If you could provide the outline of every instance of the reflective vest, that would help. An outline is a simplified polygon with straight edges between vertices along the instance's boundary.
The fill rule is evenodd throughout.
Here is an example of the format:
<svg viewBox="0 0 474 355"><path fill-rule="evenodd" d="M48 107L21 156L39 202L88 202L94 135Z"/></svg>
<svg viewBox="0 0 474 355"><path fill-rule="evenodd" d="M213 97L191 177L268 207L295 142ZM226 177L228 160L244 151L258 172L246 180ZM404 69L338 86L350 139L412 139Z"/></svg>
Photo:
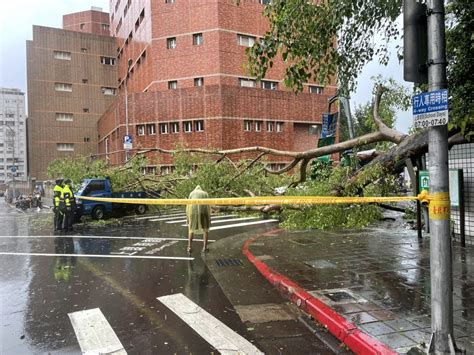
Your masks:
<svg viewBox="0 0 474 355"><path fill-rule="evenodd" d="M74 202L74 195L69 185L65 185L63 189L62 190L62 196L64 200L66 207L70 207Z"/></svg>
<svg viewBox="0 0 474 355"><path fill-rule="evenodd" d="M53 202L55 207L59 207L60 203L62 197L63 189L60 185L55 185L53 189Z"/></svg>

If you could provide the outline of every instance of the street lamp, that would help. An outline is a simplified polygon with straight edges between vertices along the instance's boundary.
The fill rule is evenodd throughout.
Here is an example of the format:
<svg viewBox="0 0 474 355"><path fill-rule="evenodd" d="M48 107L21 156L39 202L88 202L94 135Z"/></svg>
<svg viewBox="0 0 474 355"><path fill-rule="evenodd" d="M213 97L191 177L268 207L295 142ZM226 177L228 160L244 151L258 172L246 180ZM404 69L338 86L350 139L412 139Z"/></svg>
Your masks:
<svg viewBox="0 0 474 355"><path fill-rule="evenodd" d="M125 79L125 110L126 130L126 135L128 138L129 134L129 129L128 110L128 95L127 84L130 68L133 62L129 57L127 64L127 71ZM128 162L129 158L129 150L125 148L125 161Z"/></svg>
<svg viewBox="0 0 474 355"><path fill-rule="evenodd" d="M15 199L16 195L15 176L16 172L15 161L15 136L16 134L14 130L7 124L5 124L5 127L9 129L10 135L12 139L12 156L13 164L11 169L12 177L12 183L13 195L13 199ZM8 162L8 157L7 160Z"/></svg>

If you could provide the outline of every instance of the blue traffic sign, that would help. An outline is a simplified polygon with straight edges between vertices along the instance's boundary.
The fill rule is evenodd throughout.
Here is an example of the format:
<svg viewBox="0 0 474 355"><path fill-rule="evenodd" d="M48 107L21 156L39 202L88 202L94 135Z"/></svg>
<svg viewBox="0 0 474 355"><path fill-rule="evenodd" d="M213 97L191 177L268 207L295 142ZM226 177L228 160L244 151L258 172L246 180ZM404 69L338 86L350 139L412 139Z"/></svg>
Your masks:
<svg viewBox="0 0 474 355"><path fill-rule="evenodd" d="M448 122L448 89L444 89L423 93L413 96L412 100L414 123L415 128L425 128L433 126L444 125Z"/></svg>

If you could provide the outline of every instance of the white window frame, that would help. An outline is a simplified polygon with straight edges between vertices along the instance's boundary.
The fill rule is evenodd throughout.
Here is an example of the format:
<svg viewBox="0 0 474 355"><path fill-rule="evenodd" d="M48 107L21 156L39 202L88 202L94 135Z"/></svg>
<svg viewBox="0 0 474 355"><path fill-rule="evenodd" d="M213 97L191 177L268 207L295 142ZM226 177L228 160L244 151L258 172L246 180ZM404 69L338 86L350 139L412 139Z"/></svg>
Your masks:
<svg viewBox="0 0 474 355"><path fill-rule="evenodd" d="M57 151L74 151L74 143L57 143L56 145L57 147Z"/></svg>
<svg viewBox="0 0 474 355"><path fill-rule="evenodd" d="M74 120L74 114L72 113L68 113L56 112L56 121L71 122Z"/></svg>
<svg viewBox="0 0 474 355"><path fill-rule="evenodd" d="M276 132L283 132L283 130L284 122L276 122Z"/></svg>
<svg viewBox="0 0 474 355"><path fill-rule="evenodd" d="M116 59L113 57L111 57L101 56L101 64L106 65L115 66L116 64Z"/></svg>
<svg viewBox="0 0 474 355"><path fill-rule="evenodd" d="M169 132L169 127L168 123L159 123L159 126L160 134L168 134Z"/></svg>
<svg viewBox="0 0 474 355"><path fill-rule="evenodd" d="M101 26L102 30L110 30L110 25L105 23L102 23Z"/></svg>
<svg viewBox="0 0 474 355"><path fill-rule="evenodd" d="M309 92L315 94L323 94L324 90L324 87L315 85L310 85L309 88Z"/></svg>
<svg viewBox="0 0 474 355"><path fill-rule="evenodd" d="M202 120L196 120L198 121L194 121L194 131L197 132L203 132L204 130L204 121Z"/></svg>
<svg viewBox="0 0 474 355"><path fill-rule="evenodd" d="M103 95L110 96L115 96L116 94L116 90L115 88L107 87L101 87L101 91Z"/></svg>
<svg viewBox="0 0 474 355"><path fill-rule="evenodd" d="M239 79L239 83L240 87L256 88L256 81L254 79L240 78Z"/></svg>
<svg viewBox="0 0 474 355"><path fill-rule="evenodd" d="M156 135L156 124L146 124L146 130L148 135Z"/></svg>
<svg viewBox="0 0 474 355"><path fill-rule="evenodd" d="M250 132L252 129L252 121L250 120L244 120L244 131Z"/></svg>
<svg viewBox="0 0 474 355"><path fill-rule="evenodd" d="M175 80L173 81L168 81L168 89L171 90L176 90L177 88L177 81Z"/></svg>
<svg viewBox="0 0 474 355"><path fill-rule="evenodd" d="M179 133L180 129L179 124L179 122L171 122L171 133L176 134L174 133Z"/></svg>
<svg viewBox="0 0 474 355"><path fill-rule="evenodd" d="M186 133L191 133L192 131L193 125L192 121L183 121L183 131Z"/></svg>
<svg viewBox="0 0 474 355"><path fill-rule="evenodd" d="M143 124L139 125L137 125L137 135L140 136L144 136L145 134L145 125Z"/></svg>
<svg viewBox="0 0 474 355"><path fill-rule="evenodd" d="M167 49L175 49L177 46L177 41L176 37L170 37L168 38L167 39Z"/></svg>
<svg viewBox="0 0 474 355"><path fill-rule="evenodd" d="M198 77L200 78L195 78L194 81L194 86L196 87L200 87L204 86L204 78L202 77Z"/></svg>
<svg viewBox="0 0 474 355"><path fill-rule="evenodd" d="M255 130L256 132L260 132L262 129L262 127L263 121L258 120L256 121L255 122Z"/></svg>
<svg viewBox="0 0 474 355"><path fill-rule="evenodd" d="M271 90L277 90L278 88L278 82L265 80L262 80L261 83L261 87L262 89ZM268 86L270 87L265 87Z"/></svg>
<svg viewBox="0 0 474 355"><path fill-rule="evenodd" d="M55 91L68 92L72 92L72 84L67 83L55 82Z"/></svg>
<svg viewBox="0 0 474 355"><path fill-rule="evenodd" d="M63 51L59 51L55 50L54 53L54 57L55 59L64 60L68 60L70 61L72 56L71 52Z"/></svg>
<svg viewBox="0 0 474 355"><path fill-rule="evenodd" d="M274 130L274 122L272 121L267 121L267 132L273 132Z"/></svg>
<svg viewBox="0 0 474 355"><path fill-rule="evenodd" d="M198 46L203 45L203 33L196 33L194 34L193 35L193 44L194 46Z"/></svg>
<svg viewBox="0 0 474 355"><path fill-rule="evenodd" d="M252 47L254 44L256 40L256 37L252 36L245 35L241 34L237 34L237 42L239 46L250 47Z"/></svg>

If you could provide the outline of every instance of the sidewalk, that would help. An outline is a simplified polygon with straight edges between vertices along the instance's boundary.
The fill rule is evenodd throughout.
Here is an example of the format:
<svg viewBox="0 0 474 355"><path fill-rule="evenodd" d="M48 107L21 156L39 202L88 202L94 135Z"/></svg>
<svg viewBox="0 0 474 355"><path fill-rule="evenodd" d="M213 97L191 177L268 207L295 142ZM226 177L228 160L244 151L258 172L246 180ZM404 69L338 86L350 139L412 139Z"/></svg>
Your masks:
<svg viewBox="0 0 474 355"><path fill-rule="evenodd" d="M375 228L345 231L277 231L258 236L246 244L244 251L249 259L259 266L259 270L288 297L298 303L308 303L307 297L299 297L297 293L315 296L329 312L335 311L347 321L342 327L348 334L352 334L355 326L367 337L361 343L374 341L375 346L380 345L379 341L399 353L405 353L415 346L422 349L430 342L430 281L429 236L418 242L416 231L404 229L400 221L388 220L381 223ZM453 280L454 292L453 301L455 338L458 345L469 353L474 353L474 247L460 248L456 243L453 247ZM333 322L335 317L329 317L329 323ZM278 273L285 281L278 280Z"/></svg>

